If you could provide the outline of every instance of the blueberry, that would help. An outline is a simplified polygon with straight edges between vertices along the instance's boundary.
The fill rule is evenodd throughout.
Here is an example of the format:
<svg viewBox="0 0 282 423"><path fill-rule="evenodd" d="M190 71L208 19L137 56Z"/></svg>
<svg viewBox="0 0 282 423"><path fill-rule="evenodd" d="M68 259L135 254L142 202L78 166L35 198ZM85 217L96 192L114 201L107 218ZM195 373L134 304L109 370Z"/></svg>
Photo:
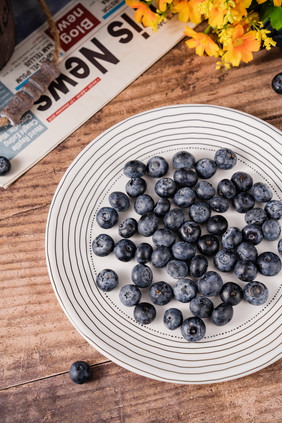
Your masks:
<svg viewBox="0 0 282 423"><path fill-rule="evenodd" d="M189 215L192 220L197 223L203 223L207 221L210 217L211 213L211 210L208 204L202 201L195 202L197 203L192 204L189 210Z"/></svg>
<svg viewBox="0 0 282 423"><path fill-rule="evenodd" d="M118 219L118 215L117 211L113 208L109 207L104 207L100 209L99 209L97 213L96 220L99 226L103 228L103 229L107 229L111 228L117 223Z"/></svg>
<svg viewBox="0 0 282 423"><path fill-rule="evenodd" d="M184 168L180 168L182 169L177 169L174 173L173 178L177 185L181 187L191 187L195 186L198 181L198 177L197 173L190 169Z"/></svg>
<svg viewBox="0 0 282 423"><path fill-rule="evenodd" d="M149 291L149 295L152 302L157 305L165 305L170 302L173 298L173 291L171 286L167 283L163 281L159 281L152 284Z"/></svg>
<svg viewBox="0 0 282 423"><path fill-rule="evenodd" d="M279 254L281 254L282 256L282 239L280 239L278 243L278 246L277 246Z"/></svg>
<svg viewBox="0 0 282 423"><path fill-rule="evenodd" d="M263 234L262 229L259 225L251 224L247 224L242 230L243 241L249 242L254 245L258 245L262 240L263 238Z"/></svg>
<svg viewBox="0 0 282 423"><path fill-rule="evenodd" d="M179 231L179 235L183 241L185 241L191 243L196 243L200 237L201 235L201 228L199 224L195 222L191 221L186 221L180 226Z"/></svg>
<svg viewBox="0 0 282 423"><path fill-rule="evenodd" d="M251 224L262 225L267 218L267 214L266 213L263 209L259 208L254 208L247 211L244 217L247 224Z"/></svg>
<svg viewBox="0 0 282 423"><path fill-rule="evenodd" d="M267 202L271 200L273 195L272 192L269 187L265 184L261 182L260 182L253 184L251 192L253 194L252 195L257 202Z"/></svg>
<svg viewBox="0 0 282 423"><path fill-rule="evenodd" d="M233 306L238 305L241 301L243 298L243 291L241 287L237 284L233 282L228 282L223 285L223 286L220 292L220 296L221 300L225 303L231 304Z"/></svg>
<svg viewBox="0 0 282 423"><path fill-rule="evenodd" d="M265 276L274 276L278 274L280 272L281 268L281 261L279 257L279 256L272 252L267 251L259 255L256 262L258 271Z"/></svg>
<svg viewBox="0 0 282 423"><path fill-rule="evenodd" d="M173 244L172 249L172 253L174 258L181 260L185 260L187 261L194 257L196 253L196 249L193 244L190 243L185 241L178 241Z"/></svg>
<svg viewBox="0 0 282 423"><path fill-rule="evenodd" d="M177 186L174 180L170 178L166 177L162 177L164 178L160 178L155 185L155 191L158 196L164 198L173 197L177 189Z"/></svg>
<svg viewBox="0 0 282 423"><path fill-rule="evenodd" d="M208 267L208 261L206 257L202 255L196 255L191 259L190 266L190 275L195 277L198 278L204 274L207 271Z"/></svg>
<svg viewBox="0 0 282 423"><path fill-rule="evenodd" d="M201 318L197 317L191 317L184 320L181 326L181 331L182 335L187 341L192 342L197 342L204 338L206 332L206 328L205 324Z"/></svg>
<svg viewBox="0 0 282 423"><path fill-rule="evenodd" d="M147 265L139 263L139 264L135 265L132 270L131 275L132 282L138 287L141 288L145 288L151 285L153 278L153 274L151 269Z"/></svg>
<svg viewBox="0 0 282 423"><path fill-rule="evenodd" d="M9 172L11 168L11 164L9 160L5 157L4 156L0 156L0 176L3 176Z"/></svg>
<svg viewBox="0 0 282 423"><path fill-rule="evenodd" d="M237 193L236 188L232 181L228 179L223 179L218 183L217 190L218 194L224 198L228 200L233 199L236 195Z"/></svg>
<svg viewBox="0 0 282 423"><path fill-rule="evenodd" d="M189 169L193 167L195 163L195 159L193 155L190 153L186 151L180 151L176 153L175 153L172 159L172 164L175 169L185 168Z"/></svg>
<svg viewBox="0 0 282 423"><path fill-rule="evenodd" d="M270 200L270 201L266 203L264 210L266 211L268 217L270 218L277 219L281 219L282 217L282 202L277 200Z"/></svg>
<svg viewBox="0 0 282 423"><path fill-rule="evenodd" d="M134 204L134 209L137 214L142 215L153 211L154 207L154 201L150 195L146 194L142 194L137 197Z"/></svg>
<svg viewBox="0 0 282 423"><path fill-rule="evenodd" d="M248 173L240 171L238 171L232 175L231 180L235 186L238 193L239 192L245 192L249 190L252 186L253 185L253 181L252 177Z"/></svg>
<svg viewBox="0 0 282 423"><path fill-rule="evenodd" d="M253 197L249 194L245 192L240 192L240 193L236 195L233 199L233 205L235 210L239 213L245 213L254 207L255 203L255 201Z"/></svg>
<svg viewBox="0 0 282 423"><path fill-rule="evenodd" d="M195 316L201 318L206 318L210 316L214 308L213 302L208 298L200 295L192 299L189 306L190 308L191 313Z"/></svg>
<svg viewBox="0 0 282 423"><path fill-rule="evenodd" d="M69 371L69 375L72 381L77 384L83 384L90 381L93 375L92 370L88 363L87 363L83 361L75 361L71 366Z"/></svg>
<svg viewBox="0 0 282 423"><path fill-rule="evenodd" d="M223 216L219 215L215 215L211 217L210 218L206 224L206 228L209 233L215 235L223 235L223 233L227 230L228 226L228 222L226 218Z"/></svg>
<svg viewBox="0 0 282 423"><path fill-rule="evenodd" d="M152 236L155 231L157 230L159 221L157 216L152 212L150 212L143 215L142 215L138 222L138 233L146 237Z"/></svg>
<svg viewBox="0 0 282 423"><path fill-rule="evenodd" d="M209 205L212 210L218 213L222 213L226 212L229 208L229 203L227 199L226 198L218 197L214 197L209 200Z"/></svg>
<svg viewBox="0 0 282 423"><path fill-rule="evenodd" d="M185 261L181 260L171 259L166 265L166 270L167 272L172 278L177 279L183 278L188 275L189 269L187 264Z"/></svg>
<svg viewBox="0 0 282 423"><path fill-rule="evenodd" d="M135 260L139 263L145 264L146 263L150 261L153 249L151 245L147 243L140 243L137 247L135 254Z"/></svg>
<svg viewBox="0 0 282 423"><path fill-rule="evenodd" d="M268 288L262 283L258 281L252 281L254 282L249 282L244 288L244 297L250 304L258 306L263 304L267 301L269 293L268 292Z"/></svg>
<svg viewBox="0 0 282 423"><path fill-rule="evenodd" d="M175 209L172 209L164 216L163 221L164 226L169 229L173 230L177 230L183 223L185 219L185 215L183 210L178 208L173 208Z"/></svg>
<svg viewBox="0 0 282 423"><path fill-rule="evenodd" d="M197 287L195 283L195 282L190 279L186 278L187 279L179 279L173 288L174 296L176 300L182 303L187 303L191 301L197 294Z"/></svg>
<svg viewBox="0 0 282 423"><path fill-rule="evenodd" d="M232 249L237 247L242 241L242 231L237 227L231 227L227 229L222 236L222 245L224 249Z"/></svg>
<svg viewBox="0 0 282 423"><path fill-rule="evenodd" d="M257 275L257 269L256 265L254 261L248 260L240 260L239 262L238 260L234 268L234 272L237 278L244 282L249 282L255 279Z"/></svg>
<svg viewBox="0 0 282 423"><path fill-rule="evenodd" d="M232 168L236 165L237 161L237 157L235 153L231 150L227 148L224 148L217 150L214 157L214 160L217 166L221 169L227 170Z"/></svg>
<svg viewBox="0 0 282 423"><path fill-rule="evenodd" d="M221 303L214 309L211 315L211 319L213 323L217 326L221 326L225 325L230 322L233 316L233 308L231 304L227 303Z"/></svg>
<svg viewBox="0 0 282 423"><path fill-rule="evenodd" d="M223 281L221 277L218 272L212 271L207 271L209 272L205 272L198 280L197 283L198 289L200 293L201 294L208 297L212 296L216 296L220 291L223 285Z"/></svg>
<svg viewBox="0 0 282 423"><path fill-rule="evenodd" d="M115 245L114 249L114 253L117 259L123 262L127 262L131 260L134 256L135 255L136 247L134 243L131 240L127 239L123 239L119 241Z"/></svg>
<svg viewBox="0 0 282 423"><path fill-rule="evenodd" d="M144 163L138 160L131 160L125 164L123 171L126 176L130 178L135 178L142 177L146 172L146 167Z"/></svg>
<svg viewBox="0 0 282 423"><path fill-rule="evenodd" d="M195 169L200 178L208 179L212 177L216 172L217 168L216 164L213 160L206 158L201 158L195 165Z"/></svg>
<svg viewBox="0 0 282 423"><path fill-rule="evenodd" d="M116 191L114 192L112 192L109 196L109 202L112 208L116 209L118 211L125 211L129 208L130 204L128 196L122 192Z"/></svg>
<svg viewBox="0 0 282 423"><path fill-rule="evenodd" d="M275 92L279 94L282 94L282 72L280 73L279 73L273 78L272 83L272 87Z"/></svg>
<svg viewBox="0 0 282 423"><path fill-rule="evenodd" d="M219 248L219 241L216 236L211 234L207 234L200 237L197 244L199 252L204 255L208 257L210 257L214 255L218 252Z"/></svg>
<svg viewBox="0 0 282 423"><path fill-rule="evenodd" d="M103 269L103 270L99 272L97 276L96 281L98 288L105 292L109 292L113 290L118 285L119 281L119 280L118 276L114 270L110 269Z"/></svg>
<svg viewBox="0 0 282 423"><path fill-rule="evenodd" d="M165 228L161 228L157 230L153 233L152 240L156 246L163 246L170 247L175 243L176 237L173 231L169 229Z"/></svg>
<svg viewBox="0 0 282 423"><path fill-rule="evenodd" d="M136 197L143 194L146 190L147 189L147 185L146 181L142 178L133 178L129 180L126 185L126 190L127 194L131 197Z"/></svg>
<svg viewBox="0 0 282 423"><path fill-rule="evenodd" d="M138 304L137 304L134 309L134 319L139 323L145 325L149 324L155 319L156 315L156 311L155 307L151 304L146 302L142 302Z"/></svg>
<svg viewBox="0 0 282 423"><path fill-rule="evenodd" d="M153 156L155 157L150 158L147 164L147 171L148 175L155 178L164 176L168 171L169 167L168 163L163 157L157 156Z"/></svg>
<svg viewBox="0 0 282 423"><path fill-rule="evenodd" d="M92 245L92 249L95 255L102 257L109 255L113 250L114 248L114 242L112 238L109 235L105 234L100 234L93 240Z"/></svg>
<svg viewBox="0 0 282 423"><path fill-rule="evenodd" d="M157 217L162 217L169 212L171 205L169 199L165 198L160 198L157 202L154 208L154 212Z"/></svg>
<svg viewBox="0 0 282 423"><path fill-rule="evenodd" d="M131 284L127 284L122 287L119 293L119 297L122 304L126 306L131 307L136 305L140 302L141 296L141 292L139 288L135 285Z"/></svg>
<svg viewBox="0 0 282 423"><path fill-rule="evenodd" d="M242 260L247 260L256 261L258 254L257 250L255 246L249 242L245 242L245 241L238 245L237 250L237 254L241 261Z"/></svg>
<svg viewBox="0 0 282 423"><path fill-rule="evenodd" d="M181 325L183 321L183 317L182 313L179 309L173 308L169 308L171 309L166 310L164 314L163 320L164 324L168 329L173 330L177 329Z"/></svg>
<svg viewBox="0 0 282 423"><path fill-rule="evenodd" d="M271 241L277 240L280 236L281 232L281 227L279 221L275 219L269 219L265 221L262 226L262 230L263 236L266 240Z"/></svg>
<svg viewBox="0 0 282 423"><path fill-rule="evenodd" d="M133 236L136 233L137 229L137 221L133 218L128 218L119 223L118 232L121 237L125 238L129 238Z"/></svg>
<svg viewBox="0 0 282 423"><path fill-rule="evenodd" d="M229 272L233 270L235 266L237 260L236 256L232 250L226 249L222 249L218 251L218 252L214 257L214 264L217 270L221 271L222 272Z"/></svg>
<svg viewBox="0 0 282 423"><path fill-rule="evenodd" d="M196 198L196 194L195 193L191 188L187 187L182 187L175 193L173 199L174 199L174 203L179 207L185 208L191 206L194 202Z"/></svg>
<svg viewBox="0 0 282 423"><path fill-rule="evenodd" d="M169 247L159 246L152 252L151 257L151 262L155 268L161 268L165 267L168 262L168 261L172 259L172 257Z"/></svg>
<svg viewBox="0 0 282 423"><path fill-rule="evenodd" d="M212 198L215 194L215 189L212 185L212 184L206 181L201 181L199 182L198 182L194 189L196 194L198 198L204 200L208 200Z"/></svg>

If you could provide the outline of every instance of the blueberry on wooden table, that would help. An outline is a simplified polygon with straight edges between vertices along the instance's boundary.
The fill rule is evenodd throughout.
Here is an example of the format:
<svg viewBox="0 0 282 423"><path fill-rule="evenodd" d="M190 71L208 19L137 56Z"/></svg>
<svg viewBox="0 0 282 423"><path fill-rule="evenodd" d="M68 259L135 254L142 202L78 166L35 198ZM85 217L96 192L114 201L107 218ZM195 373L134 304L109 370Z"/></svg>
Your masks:
<svg viewBox="0 0 282 423"><path fill-rule="evenodd" d="M222 272L229 272L233 270L237 261L237 258L234 252L230 249L222 249L218 251L214 257L214 264L217 270L221 271Z"/></svg>
<svg viewBox="0 0 282 423"><path fill-rule="evenodd" d="M183 187L191 187L195 186L198 181L198 174L194 171L190 169L184 168L180 168L175 171L173 177L174 181L176 182L178 186Z"/></svg>
<svg viewBox="0 0 282 423"><path fill-rule="evenodd" d="M142 263L144 264L150 261L153 249L151 245L147 243L141 243L137 246L135 254L135 259L138 263Z"/></svg>
<svg viewBox="0 0 282 423"><path fill-rule="evenodd" d="M171 204L168 198L160 198L155 205L154 210L153 210L156 216L158 217L162 217L169 212L171 205Z"/></svg>
<svg viewBox="0 0 282 423"><path fill-rule="evenodd" d="M185 215L183 210L179 208L175 208L173 209L172 209L164 216L163 221L164 226L169 229L173 230L177 230L183 224L185 219Z"/></svg>
<svg viewBox="0 0 282 423"><path fill-rule="evenodd" d="M220 296L221 300L225 303L228 303L234 306L239 304L243 298L243 291L241 287L237 284L233 282L228 282L223 285L221 290L220 292Z"/></svg>
<svg viewBox="0 0 282 423"><path fill-rule="evenodd" d="M205 335L206 331L206 328L205 324L201 318L197 317L191 317L184 320L181 326L181 331L182 335L187 341L192 342L197 342L201 340Z"/></svg>
<svg viewBox="0 0 282 423"><path fill-rule="evenodd" d="M229 208L229 203L227 199L226 198L218 197L215 196L209 200L209 205L212 210L218 213L222 213L226 212Z"/></svg>
<svg viewBox="0 0 282 423"><path fill-rule="evenodd" d="M102 208L98 210L96 218L98 225L104 229L108 229L113 227L118 221L118 214L116 210L114 208L110 207L102 207Z"/></svg>
<svg viewBox="0 0 282 423"><path fill-rule="evenodd" d="M139 263L139 264L135 265L132 270L131 273L131 278L133 283L140 288L145 288L151 285L153 278L153 274L151 269L147 265Z"/></svg>
<svg viewBox="0 0 282 423"><path fill-rule="evenodd" d="M172 164L175 169L185 168L189 169L193 167L195 163L195 157L190 153L186 151L180 151L176 153L175 153L172 159Z"/></svg>
<svg viewBox="0 0 282 423"><path fill-rule="evenodd" d="M267 301L269 293L268 292L268 288L262 283L258 281L252 281L254 282L249 282L244 288L244 297L250 304L258 306L259 305L263 304Z"/></svg>
<svg viewBox="0 0 282 423"><path fill-rule="evenodd" d="M279 254L282 255L282 239L280 239L277 246Z"/></svg>
<svg viewBox="0 0 282 423"><path fill-rule="evenodd" d="M93 240L92 245L92 249L95 255L102 257L109 255L113 250L114 248L114 242L112 238L107 234L100 234Z"/></svg>
<svg viewBox="0 0 282 423"><path fill-rule="evenodd" d="M165 228L160 228L155 231L152 237L152 239L153 243L157 246L163 246L170 247L175 243L176 237L173 231L169 229Z"/></svg>
<svg viewBox="0 0 282 423"><path fill-rule="evenodd" d="M282 217L282 202L277 200L269 200L271 201L267 202L264 209L266 213L269 218L277 219L281 219Z"/></svg>
<svg viewBox="0 0 282 423"><path fill-rule="evenodd" d="M128 307L131 307L136 305L140 302L141 296L141 292L139 288L136 285L132 284L127 284L122 287L119 293L119 298L122 304Z"/></svg>
<svg viewBox="0 0 282 423"><path fill-rule="evenodd" d="M138 196L137 197L134 204L134 209L137 214L142 215L153 211L154 207L154 201L152 197L150 195L146 194L142 194Z"/></svg>
<svg viewBox="0 0 282 423"><path fill-rule="evenodd" d="M159 179L155 185L155 192L159 197L166 198L173 197L177 189L177 186L174 180L170 178L166 177L163 177Z"/></svg>
<svg viewBox="0 0 282 423"><path fill-rule="evenodd" d="M182 279L179 279L173 288L174 296L176 300L182 303L187 303L191 301L192 299L196 297L197 293L197 286L193 280L186 278Z"/></svg>
<svg viewBox="0 0 282 423"><path fill-rule="evenodd" d="M218 238L215 235L211 234L207 234L200 237L197 243L197 246L200 253L208 257L214 256L218 251L220 246Z"/></svg>
<svg viewBox="0 0 282 423"><path fill-rule="evenodd" d="M195 246L191 243L184 241L178 241L173 244L171 250L172 250L172 254L175 259L183 260L187 260L187 261L193 258L196 254L196 250Z"/></svg>
<svg viewBox="0 0 282 423"><path fill-rule="evenodd" d="M256 260L258 256L258 252L255 246L249 242L245 242L245 241L238 245L238 246L236 250L237 254L241 261L242 260L247 260L256 261Z"/></svg>
<svg viewBox="0 0 282 423"><path fill-rule="evenodd" d="M245 282L249 282L255 279L257 275L257 269L256 265L254 261L248 260L238 260L234 268L234 272L237 278L242 281Z"/></svg>
<svg viewBox="0 0 282 423"><path fill-rule="evenodd" d="M11 164L9 160L5 157L4 156L0 156L0 176L3 176L9 172L11 168Z"/></svg>
<svg viewBox="0 0 282 423"><path fill-rule="evenodd" d="M148 237L152 236L155 231L156 231L158 227L159 221L158 217L152 212L149 212L142 215L138 222L138 233L143 236Z"/></svg>
<svg viewBox="0 0 282 423"><path fill-rule="evenodd" d="M219 215L213 215L215 216L210 217L206 224L206 228L209 233L215 235L223 235L227 229L228 227L228 223L227 219L223 216Z"/></svg>
<svg viewBox="0 0 282 423"><path fill-rule="evenodd" d="M204 200L208 200L212 198L215 194L215 189L210 182L206 181L199 181L194 188L196 194L198 198Z"/></svg>
<svg viewBox="0 0 282 423"><path fill-rule="evenodd" d="M98 273L96 280L97 285L99 289L106 292L113 291L111 290L115 289L119 282L119 280L118 276L114 270L110 269L104 269Z"/></svg>
<svg viewBox="0 0 282 423"><path fill-rule="evenodd" d="M237 157L236 155L231 149L227 148L224 148L217 150L214 157L214 161L216 164L218 168L226 170L233 168L236 165L237 161Z"/></svg>
<svg viewBox="0 0 282 423"><path fill-rule="evenodd" d="M171 308L167 310L166 310L164 314L163 320L164 324L168 329L173 330L177 329L181 325L183 321L183 317L182 313L179 309L175 308Z"/></svg>
<svg viewBox="0 0 282 423"><path fill-rule="evenodd" d="M145 180L146 179L136 177L138 178L131 178L127 183L125 188L128 195L133 198L138 196L144 194L147 188L147 184Z"/></svg>
<svg viewBox="0 0 282 423"><path fill-rule="evenodd" d="M167 172L169 168L169 165L167 161L162 157L158 156L153 156L155 157L150 158L147 164L147 171L148 175L155 178L164 176Z"/></svg>
<svg viewBox="0 0 282 423"><path fill-rule="evenodd" d="M212 177L216 172L217 171L217 167L216 163L212 160L207 158L203 158L198 161L197 161L195 165L195 169L197 173L200 178L208 179Z"/></svg>
<svg viewBox="0 0 282 423"><path fill-rule="evenodd" d="M189 215L191 219L195 222L200 224L205 223L209 219L211 214L211 210L209 206L206 202L202 201L198 201L191 205L191 206L189 210Z"/></svg>
<svg viewBox="0 0 282 423"><path fill-rule="evenodd" d="M91 368L86 362L82 361L75 361L71 366L69 371L69 375L72 381L77 384L83 384L90 381L92 377L92 370Z"/></svg>
<svg viewBox="0 0 282 423"><path fill-rule="evenodd" d="M265 184L261 182L257 182L252 186L252 190L251 191L252 195L257 202L267 202L271 200L273 195L271 189Z"/></svg>
<svg viewBox="0 0 282 423"><path fill-rule="evenodd" d="M128 239L122 239L116 243L114 249L114 253L117 259L123 262L127 262L134 258L136 250L136 246L133 241L132 241Z"/></svg>
<svg viewBox="0 0 282 423"><path fill-rule="evenodd" d="M224 178L226 179L222 179L218 184L217 189L218 194L224 198L228 200L233 199L236 195L237 193L236 188L234 184L231 180Z"/></svg>
<svg viewBox="0 0 282 423"><path fill-rule="evenodd" d="M251 224L262 225L267 218L267 215L264 209L257 207L254 208L247 211L244 217L245 221L247 224Z"/></svg>
<svg viewBox="0 0 282 423"><path fill-rule="evenodd" d="M234 226L230 227L223 233L222 238L222 245L224 249L232 249L238 246L242 241L242 236L243 238L242 231L237 227L232 227Z"/></svg>
<svg viewBox="0 0 282 423"><path fill-rule="evenodd" d="M183 278L188 275L189 270L188 265L185 261L176 259L171 259L166 265L166 271L172 278L176 279Z"/></svg>
<svg viewBox="0 0 282 423"><path fill-rule="evenodd" d="M202 255L198 254L200 255L196 255L191 259L190 263L190 267L189 269L191 276L192 276L197 278L203 275L207 270L208 266L208 262L207 258L203 255Z"/></svg>
<svg viewBox="0 0 282 423"><path fill-rule="evenodd" d="M123 192L115 191L116 192L112 192L109 196L109 202L112 208L116 209L118 211L125 211L129 208L130 204L128 196L124 193Z"/></svg>
<svg viewBox="0 0 282 423"><path fill-rule="evenodd" d="M192 205L194 202L196 198L196 194L195 193L191 188L187 187L181 187L180 189L175 192L173 199L175 204L179 207L186 208Z"/></svg>
<svg viewBox="0 0 282 423"><path fill-rule="evenodd" d="M215 308L214 309L211 315L212 322L217 326L223 326L229 323L231 320L233 316L233 308L231 304L227 303L221 303Z"/></svg>
<svg viewBox="0 0 282 423"><path fill-rule="evenodd" d="M253 178L248 173L241 171L237 171L239 172L236 172L232 175L231 180L235 186L238 193L239 192L245 192L249 190L252 187L253 183Z"/></svg>
<svg viewBox="0 0 282 423"><path fill-rule="evenodd" d="M128 162L125 165L123 170L125 175L126 176L130 178L136 178L144 176L146 173L146 167L144 163L138 160L132 160Z"/></svg>
<svg viewBox="0 0 282 423"><path fill-rule="evenodd" d="M151 300L154 304L162 306L167 304L172 300L174 296L173 291L171 285L164 281L160 281L152 284L149 291L149 295Z"/></svg>
<svg viewBox="0 0 282 423"><path fill-rule="evenodd" d="M168 262L172 259L172 255L170 250L168 247L162 246L157 246L153 251L151 255L151 262L153 266L157 268L161 268L165 267Z"/></svg>
<svg viewBox="0 0 282 423"><path fill-rule="evenodd" d="M191 312L195 317L204 318L210 317L214 308L213 302L207 297L200 295L192 299L189 306Z"/></svg>
<svg viewBox="0 0 282 423"><path fill-rule="evenodd" d="M280 272L281 268L281 260L278 255L272 252L268 251L267 252L261 253L258 257L256 262L257 268L260 273L265 276L274 276L278 274Z"/></svg>
<svg viewBox="0 0 282 423"><path fill-rule="evenodd" d="M282 94L282 73L279 73L273 78L272 83L272 87L275 92L279 94Z"/></svg>
<svg viewBox="0 0 282 423"><path fill-rule="evenodd" d="M266 240L271 241L277 240L280 236L281 232L281 227L279 221L276 219L269 219L265 221L262 226L262 230L263 236Z"/></svg>
<svg viewBox="0 0 282 423"><path fill-rule="evenodd" d="M125 238L129 238L133 236L136 233L137 229L137 221L133 218L127 218L121 222L120 223L118 227L118 232L121 237Z"/></svg>
<svg viewBox="0 0 282 423"><path fill-rule="evenodd" d="M201 229L200 225L196 222L192 221L186 221L181 224L181 225L179 229L179 235L182 240L193 244L197 242L201 235Z"/></svg>
<svg viewBox="0 0 282 423"><path fill-rule="evenodd" d="M233 206L235 210L239 213L245 213L247 212L254 207L255 203L255 201L252 195L246 192L239 192L233 199Z"/></svg>
<svg viewBox="0 0 282 423"><path fill-rule="evenodd" d="M147 302L141 302L135 306L134 311L134 318L138 323L146 325L149 324L155 319L156 315L156 311L155 307L151 304Z"/></svg>
<svg viewBox="0 0 282 423"><path fill-rule="evenodd" d="M261 226L254 224L249 224L244 227L243 226L242 232L243 240L250 243L254 245L257 245L262 241L263 237L263 232Z"/></svg>
<svg viewBox="0 0 282 423"><path fill-rule="evenodd" d="M198 279L197 284L199 292L206 297L215 296L219 293L222 288L223 284L223 281L219 273L218 273L214 271L207 271Z"/></svg>

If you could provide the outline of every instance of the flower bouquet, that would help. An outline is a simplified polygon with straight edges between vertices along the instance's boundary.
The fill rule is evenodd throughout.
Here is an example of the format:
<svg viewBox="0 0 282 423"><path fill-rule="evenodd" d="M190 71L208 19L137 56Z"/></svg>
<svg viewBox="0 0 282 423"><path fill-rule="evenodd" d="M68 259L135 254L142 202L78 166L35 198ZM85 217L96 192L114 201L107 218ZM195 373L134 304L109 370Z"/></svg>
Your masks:
<svg viewBox="0 0 282 423"><path fill-rule="evenodd" d="M189 48L194 48L198 55L205 54L219 58L216 68L235 66L239 66L240 62L247 63L253 59L253 53L263 48L269 49L277 44L281 46L282 12L282 0L155 0L130 0L126 0L127 5L135 10L135 20L147 27L151 27L155 32L160 24L173 14L177 14L179 20L185 23L189 21L196 24L206 21L207 25L204 32L196 32L187 25L183 33L190 38L185 42Z"/></svg>

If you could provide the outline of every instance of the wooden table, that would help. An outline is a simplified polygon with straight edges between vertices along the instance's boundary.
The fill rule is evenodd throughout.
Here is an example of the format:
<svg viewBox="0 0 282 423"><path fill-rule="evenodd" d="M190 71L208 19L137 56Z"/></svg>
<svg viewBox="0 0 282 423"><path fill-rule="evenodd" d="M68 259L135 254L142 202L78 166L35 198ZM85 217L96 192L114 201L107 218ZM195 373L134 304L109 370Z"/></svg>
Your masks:
<svg viewBox="0 0 282 423"><path fill-rule="evenodd" d="M275 93L271 87L272 78L282 70L282 53L278 48L257 53L251 63L229 70L215 70L215 59L207 57L199 57L189 50L182 41L152 67L10 187L0 192L0 223L1 227L0 250L0 316L1 320L0 409L0 422L5 423L49 422L53 423L76 422L174 423L180 421L192 423L208 422L213 423L282 422L281 399L281 386L282 363L278 362L252 375L228 382L209 385L179 385L159 382L134 374L116 365L96 351L78 334L61 309L51 286L45 260L45 225L51 201L57 185L70 164L77 155L92 139L111 126L123 119L145 110L166 105L185 103L205 103L230 107L249 113L268 122L282 130L282 96ZM75 385L69 380L68 369L75 360L84 360L92 365L94 373L93 382L83 385Z"/></svg>

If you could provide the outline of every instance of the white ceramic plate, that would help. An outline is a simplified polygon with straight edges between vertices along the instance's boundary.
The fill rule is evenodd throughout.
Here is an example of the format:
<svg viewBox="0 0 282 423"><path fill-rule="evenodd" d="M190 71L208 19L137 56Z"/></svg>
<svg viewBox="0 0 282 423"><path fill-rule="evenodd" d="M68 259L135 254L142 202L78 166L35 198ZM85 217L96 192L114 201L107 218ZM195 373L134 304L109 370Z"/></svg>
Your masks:
<svg viewBox="0 0 282 423"><path fill-rule="evenodd" d="M81 152L66 172L56 191L50 209L46 232L46 257L52 285L62 308L75 327L85 339L104 355L121 366L144 376L168 382L192 384L213 383L241 377L259 370L276 361L281 355L281 274L273 278L257 277L269 287L269 299L263 306L251 306L245 300L235 307L233 320L226 326L216 327L206 320L207 331L205 337L200 343L189 343L182 338L180 330L170 331L163 326L162 319L165 308L178 307L183 311L184 318L191 316L188 304L177 303L175 299L165 307L157 307L157 318L151 325L143 326L134 321L132 308L124 307L119 301L117 289L109 293L100 292L95 285L95 279L98 272L105 268L112 268L119 274L120 286L130 282L131 269L137 262L121 263L112 254L100 259L92 254L91 243L99 233L107 232L96 225L95 217L98 209L108 204L108 194L113 191L124 191L127 179L123 174L123 165L132 158L147 162L151 156L160 155L170 160L175 152L185 150L192 152L197 160L203 157L213 158L216 150L222 147L228 147L234 150L239 158L235 169L227 171L219 170L211 180L215 187L220 179L229 178L235 171L244 170L251 174L255 182L264 181L272 188L275 199L282 200L282 185L281 162L282 138L280 131L255 117L235 110L210 105L176 105L148 111L131 117L115 125L100 135ZM231 207L225 215L232 226L245 226L243 215L233 212ZM174 285L174 281L162 270L154 270L154 281L165 280ZM277 242L264 242L257 246L259 253L266 250L277 251ZM120 214L120 220L130 216L137 218L131 201L131 210ZM234 275L223 274L224 283L232 280L244 286ZM117 226L107 231L117 242L118 238ZM141 240L151 243L151 239L135 236L131 239L138 244ZM145 177L148 183L148 192L153 195L154 182ZM142 301L149 300L148 293L143 289ZM215 306L220 302L218 298L213 298ZM170 176L174 172L170 166ZM214 269L211 261L209 269Z"/></svg>

